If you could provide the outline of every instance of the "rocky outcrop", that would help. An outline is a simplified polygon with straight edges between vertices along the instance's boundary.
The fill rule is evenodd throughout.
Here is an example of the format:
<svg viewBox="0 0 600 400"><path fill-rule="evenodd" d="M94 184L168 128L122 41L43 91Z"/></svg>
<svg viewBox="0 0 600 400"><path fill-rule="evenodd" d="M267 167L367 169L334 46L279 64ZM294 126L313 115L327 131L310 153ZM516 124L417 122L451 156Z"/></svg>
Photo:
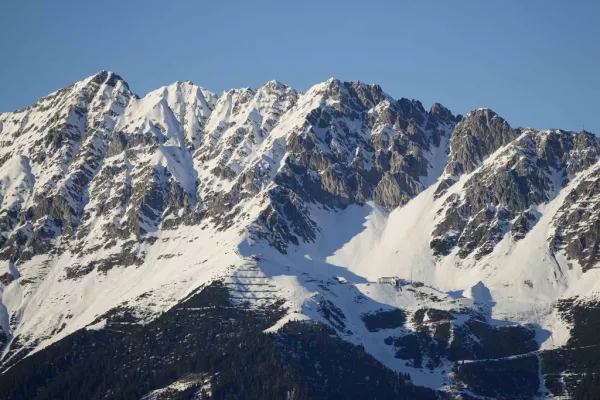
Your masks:
<svg viewBox="0 0 600 400"><path fill-rule="evenodd" d="M582 267L584 271L598 266L600 259L600 168L594 167L581 182L574 189L570 191L557 213L553 223L555 231L549 240L551 249L556 252L563 250L570 259L577 260Z"/></svg>
<svg viewBox="0 0 600 400"><path fill-rule="evenodd" d="M475 171L464 186L460 194L454 194L447 197L442 217L432 233L433 238L430 245L435 255L448 255L456 245L459 257L464 258L473 253L476 259L490 253L509 231L513 240L521 240L536 223L536 206L551 200L568 181L571 171L591 165L596 160L597 142L586 135L557 130L544 131L524 130L518 129L519 138L495 155L494 159ZM588 143L587 150L582 153L581 142Z"/></svg>
<svg viewBox="0 0 600 400"><path fill-rule="evenodd" d="M464 117L461 121L455 128L452 134L450 145L451 150L446 168L446 173L450 175L457 176L466 173L471 173L478 167L485 158L501 147L506 145L514 140L519 135L510 126L507 122L490 109L478 109Z"/></svg>

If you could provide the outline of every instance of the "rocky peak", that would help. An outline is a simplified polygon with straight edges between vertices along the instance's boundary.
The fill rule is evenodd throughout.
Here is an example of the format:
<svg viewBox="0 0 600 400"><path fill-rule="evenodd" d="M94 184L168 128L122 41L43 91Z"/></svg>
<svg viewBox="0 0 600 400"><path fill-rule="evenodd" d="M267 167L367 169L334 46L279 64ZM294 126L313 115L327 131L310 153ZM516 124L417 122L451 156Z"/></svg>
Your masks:
<svg viewBox="0 0 600 400"><path fill-rule="evenodd" d="M127 106L136 96L129 91L128 85L117 75L109 71L102 71L92 76L43 98L34 105L22 111L3 115L5 126L10 127L2 134L6 145L0 152L0 160L10 161L11 169L22 177L19 201L12 203L4 202L1 207L7 211L3 230L0 235L5 235L7 243L1 250L1 258L13 261L28 259L35 255L45 253L60 234L71 235L77 228L87 196L87 187L104 159L114 129ZM14 160L16 156L20 157L19 161Z"/></svg>
<svg viewBox="0 0 600 400"><path fill-rule="evenodd" d="M375 84L368 84L358 81L342 81L332 78L324 82L313 86L306 94L306 96L319 97L328 105L336 109L341 112L350 113L351 117L357 117L359 112L364 112L374 107L382 101L388 99L392 99L386 94L385 94L380 86Z"/></svg>
<svg viewBox="0 0 600 400"><path fill-rule="evenodd" d="M125 82L123 78L117 74L111 71L105 70L101 70L101 71L92 76L88 79L92 82L98 85L105 84L109 86L116 87L119 82L125 86L129 91L129 85Z"/></svg>
<svg viewBox="0 0 600 400"><path fill-rule="evenodd" d="M283 83L276 80L271 80L262 85L261 88L258 90L263 89L269 91L278 91L292 89L287 85L283 84Z"/></svg>
<svg viewBox="0 0 600 400"><path fill-rule="evenodd" d="M266 83L256 91L255 100L255 107L260 114L274 114L271 116L277 119L281 116L281 111L286 111L296 104L300 95L296 90L278 81L273 80ZM271 129L275 124L276 120L272 119L267 122Z"/></svg>
<svg viewBox="0 0 600 400"><path fill-rule="evenodd" d="M484 159L499 148L506 145L512 141L517 137L516 133L505 120L489 109L477 109L466 116L457 124L451 136L449 160L446 169L446 173L453 176L458 176L464 173L469 173L475 170L481 163Z"/></svg>
<svg viewBox="0 0 600 400"><path fill-rule="evenodd" d="M428 114L427 123L424 130L431 132L431 140L435 146L440 146L442 137L448 135L448 130L451 130L460 120L459 118L453 115L451 111L446 108L439 103L433 103Z"/></svg>
<svg viewBox="0 0 600 400"><path fill-rule="evenodd" d="M568 161L567 173L574 174L588 168L597 161L600 155L600 141L597 136L590 132L583 130L582 131L574 135L573 142L573 150Z"/></svg>
<svg viewBox="0 0 600 400"><path fill-rule="evenodd" d="M244 181L249 178L240 175L245 169L249 168L255 158L260 158L259 150L270 137L272 132L286 113L296 105L300 96L294 89L275 81L271 81L256 90L246 89L232 90L223 94L219 99L204 129L204 138L202 144L194 154L194 162L200 172L201 180L199 191L203 197L207 196L214 197L214 191L221 192L224 184L228 188L237 181Z"/></svg>
<svg viewBox="0 0 600 400"><path fill-rule="evenodd" d="M429 119L442 122L447 122L456 121L456 117L452 113L451 111L439 103L433 103L429 111Z"/></svg>

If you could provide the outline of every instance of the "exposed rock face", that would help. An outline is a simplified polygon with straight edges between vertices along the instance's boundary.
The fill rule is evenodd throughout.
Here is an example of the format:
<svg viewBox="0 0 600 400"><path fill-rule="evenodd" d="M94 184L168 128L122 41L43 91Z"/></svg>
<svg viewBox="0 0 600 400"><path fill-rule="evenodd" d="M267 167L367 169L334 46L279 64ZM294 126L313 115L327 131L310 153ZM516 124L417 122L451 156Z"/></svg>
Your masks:
<svg viewBox="0 0 600 400"><path fill-rule="evenodd" d="M203 134L203 141L194 154L196 166L205 169L208 162L212 160L210 172L218 179L232 180L240 174L248 162L257 151L284 114L297 103L299 95L294 89L272 80L256 91L251 89L230 90L222 95L216 102ZM208 181L202 185L207 186L215 179L207 174Z"/></svg>
<svg viewBox="0 0 600 400"><path fill-rule="evenodd" d="M600 261L600 169L596 167L590 171L576 188L570 191L554 219L555 232L550 241L551 248L555 251L564 250L569 258L577 260L585 270L596 267Z"/></svg>
<svg viewBox="0 0 600 400"><path fill-rule="evenodd" d="M425 111L420 102L403 99L397 101L384 94L379 86L362 84L358 82L347 83L331 80L311 89L297 107L297 117L301 122L289 130L285 142L285 159L272 179L276 184L289 188L298 198L288 198L288 203L314 202L334 208L343 208L351 204L362 204L371 199L391 210L407 202L423 189L422 178L428 175L431 161L430 156L432 148L441 146L441 137L447 138L456 118L439 104L434 107L431 115ZM258 182L263 177L254 175L254 187L262 187ZM284 215L285 219L296 221L299 215ZM300 236L309 242L314 234ZM254 173L262 165L262 159L254 170L248 171ZM276 153L278 143L274 143L271 152Z"/></svg>
<svg viewBox="0 0 600 400"><path fill-rule="evenodd" d="M535 206L550 201L568 181L571 171L588 167L597 161L598 142L594 137L590 137L585 133L576 134L558 130L543 131L525 130L517 130L518 138L496 155L494 159L479 169L466 183L462 192L450 195L446 198L446 206L441 219L434 229L431 244L434 254L447 255L457 245L459 257L465 258L474 252L476 259L490 253L498 242L510 231L514 240L521 240L537 221ZM466 117L457 127L455 131L463 132L462 124L470 117ZM582 153L582 142L586 144L586 150ZM450 160L456 159L451 152Z"/></svg>
<svg viewBox="0 0 600 400"><path fill-rule="evenodd" d="M280 250L285 251L287 244L314 240L316 231L303 203L316 203L338 209L372 200L391 209L404 204L423 189L422 178L427 176L431 163L431 150L446 141L456 119L448 110L439 105L433 106L431 117L419 102L405 99L393 100L376 85L368 85L358 82L343 82L333 79L316 86L300 97L298 93L278 82L270 82L256 92L247 89L227 92L219 100L207 126L204 144L194 155L200 181L198 193L205 205L206 215L215 223L230 223L242 208L236 205L266 189L270 192L268 199L278 199L262 213L258 230Z"/></svg>
<svg viewBox="0 0 600 400"><path fill-rule="evenodd" d="M464 117L456 127L452 134L451 145L451 152L446 169L447 174L456 176L466 173L472 173L484 159L499 148L506 145L511 142L517 137L517 133L513 131L508 123L494 112L488 109L479 109Z"/></svg>
<svg viewBox="0 0 600 400"><path fill-rule="evenodd" d="M88 186L101 166L107 150L106 143L115 127L117 118L134 96L124 81L112 72L103 71L95 76L52 94L26 109L2 116L4 128L2 138L5 145L2 149L3 167L5 179L10 182L12 173L19 182L18 196L2 202L2 209L9 218L4 220L11 231L4 230L9 243L2 250L2 258L16 261L21 258L26 259L48 252L59 235L70 237L78 228L84 207L88 199Z"/></svg>

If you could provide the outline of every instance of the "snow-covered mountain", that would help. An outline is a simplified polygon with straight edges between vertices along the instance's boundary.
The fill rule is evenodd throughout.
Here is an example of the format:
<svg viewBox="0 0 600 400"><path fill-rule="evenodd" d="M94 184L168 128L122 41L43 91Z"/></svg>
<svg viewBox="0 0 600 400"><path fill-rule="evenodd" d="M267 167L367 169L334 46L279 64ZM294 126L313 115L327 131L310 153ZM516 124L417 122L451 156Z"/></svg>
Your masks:
<svg viewBox="0 0 600 400"><path fill-rule="evenodd" d="M379 86L331 79L301 93L274 80L257 89L235 89L217 95L190 82L176 82L139 98L119 75L104 71L49 95L26 109L0 114L0 317L3 379L15 398L42 394L54 375L33 386L25 373L31 360L50 356L71 343L69 353L92 346L73 339L112 332L111 343L121 343L127 329L144 332L182 309L200 292L221 284L234 308L264 315L279 310L263 330L282 345L304 327L322 323L347 345L360 346L384 368L409 375L415 384L437 390L435 396L485 396L501 398L585 397L600 377L600 369L581 361L580 349L594 349L600 341L589 338L590 320L598 316L600 252L600 141L593 133L515 128L489 109L478 109L462 118L436 103L427 111L418 100L392 99ZM226 375L225 369L195 369L143 386L150 397L200 387L204 396ZM15 375L34 392L15 392ZM380 277L398 277L397 284L377 283ZM290 398L304 398L294 390L287 392Z"/></svg>

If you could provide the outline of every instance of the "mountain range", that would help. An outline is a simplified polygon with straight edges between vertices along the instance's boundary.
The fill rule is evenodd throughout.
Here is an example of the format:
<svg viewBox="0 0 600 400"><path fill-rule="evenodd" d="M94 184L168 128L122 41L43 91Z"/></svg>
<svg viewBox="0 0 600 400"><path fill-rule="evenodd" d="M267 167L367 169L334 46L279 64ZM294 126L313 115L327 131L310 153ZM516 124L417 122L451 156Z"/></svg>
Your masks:
<svg viewBox="0 0 600 400"><path fill-rule="evenodd" d="M188 81L162 87L141 98L114 72L103 71L51 94L24 109L0 115L0 397L13 399L92 398L180 399L187 398L333 398L594 399L600 397L600 299L600 140L592 133L514 127L490 109L477 109L462 117L435 102L428 110L417 100L391 98L377 85L329 79L303 93L274 80L257 89L233 89L218 95Z"/></svg>

